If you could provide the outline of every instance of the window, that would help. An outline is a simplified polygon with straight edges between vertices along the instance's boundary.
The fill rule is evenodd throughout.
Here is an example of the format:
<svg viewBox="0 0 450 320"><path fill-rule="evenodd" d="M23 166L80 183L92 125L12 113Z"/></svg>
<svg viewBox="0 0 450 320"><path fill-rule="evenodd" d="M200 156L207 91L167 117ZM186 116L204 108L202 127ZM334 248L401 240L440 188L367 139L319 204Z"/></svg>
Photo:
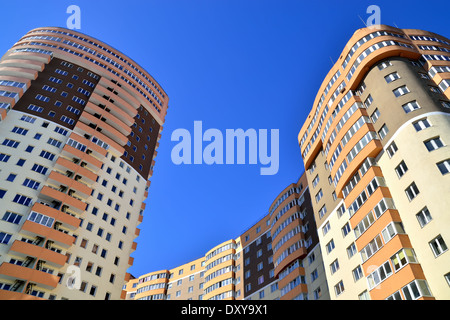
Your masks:
<svg viewBox="0 0 450 320"><path fill-rule="evenodd" d="M350 233L351 229L349 222L347 222L342 229L342 231L343 237L347 236L348 233Z"/></svg>
<svg viewBox="0 0 450 320"><path fill-rule="evenodd" d="M29 216L28 220L42 225L47 227L51 228L55 219L41 214L36 212L32 211Z"/></svg>
<svg viewBox="0 0 450 320"><path fill-rule="evenodd" d="M398 150L397 146L396 146L395 142L392 142L386 149L386 151L389 157L392 158L392 157Z"/></svg>
<svg viewBox="0 0 450 320"><path fill-rule="evenodd" d="M409 200L412 201L419 193L419 191L415 183L413 182L405 191Z"/></svg>
<svg viewBox="0 0 450 320"><path fill-rule="evenodd" d="M15 199L14 197L13 202L26 206L30 206L32 199L23 195L17 194L16 193Z"/></svg>
<svg viewBox="0 0 450 320"><path fill-rule="evenodd" d="M448 248L446 244L441 235L439 235L431 241L430 240L429 244L435 256L437 257L447 250Z"/></svg>
<svg viewBox="0 0 450 320"><path fill-rule="evenodd" d="M335 292L337 297L338 296L344 291L344 285L342 280L334 286Z"/></svg>
<svg viewBox="0 0 450 320"><path fill-rule="evenodd" d="M400 77L397 72L392 72L394 73L388 74L388 75L384 77L387 83L390 83L400 78Z"/></svg>
<svg viewBox="0 0 450 320"><path fill-rule="evenodd" d="M317 174L313 181L313 187L314 187L318 184L319 180L319 176Z"/></svg>
<svg viewBox="0 0 450 320"><path fill-rule="evenodd" d="M379 129L378 134L381 140L386 136L389 131L385 123L380 130Z"/></svg>
<svg viewBox="0 0 450 320"><path fill-rule="evenodd" d="M5 139L2 144L5 146L15 148L17 148L20 143L20 142L13 140L9 139Z"/></svg>
<svg viewBox="0 0 450 320"><path fill-rule="evenodd" d="M365 107L368 108L369 108L373 101L373 99L370 94L369 95L364 102Z"/></svg>
<svg viewBox="0 0 450 320"><path fill-rule="evenodd" d="M0 199L2 199L6 193L8 191L1 189L0 190Z"/></svg>
<svg viewBox="0 0 450 320"><path fill-rule="evenodd" d="M447 159L447 160L437 163L437 166L440 171L442 175L444 175L450 172L450 159Z"/></svg>
<svg viewBox="0 0 450 320"><path fill-rule="evenodd" d="M399 251L390 258L393 267L395 272L399 271L400 269L409 263L417 263L417 260L414 253L413 249L408 248L404 248Z"/></svg>
<svg viewBox="0 0 450 320"><path fill-rule="evenodd" d="M316 203L318 203L322 197L323 195L322 189L320 189L318 193L317 193L315 197Z"/></svg>
<svg viewBox="0 0 450 320"><path fill-rule="evenodd" d="M0 153L0 162L6 162L4 163L8 162L9 158L10 160L10 155L5 155L7 154Z"/></svg>
<svg viewBox="0 0 450 320"><path fill-rule="evenodd" d="M28 178L24 180L23 185L23 186L28 187L32 189L37 190L39 188L40 184L40 183L31 179L28 179Z"/></svg>
<svg viewBox="0 0 450 320"><path fill-rule="evenodd" d="M329 221L327 221L322 229L323 231L323 235L326 235L330 229L330 225Z"/></svg>
<svg viewBox="0 0 450 320"><path fill-rule="evenodd" d="M331 241L327 243L326 247L327 253L330 253L335 247L333 238Z"/></svg>
<svg viewBox="0 0 450 320"><path fill-rule="evenodd" d="M3 233L5 232L0 232L0 244L8 244L9 241L12 235L11 234Z"/></svg>
<svg viewBox="0 0 450 320"><path fill-rule="evenodd" d="M359 264L359 266L352 270L352 272L354 279L355 282L362 278L364 276L363 273L361 266Z"/></svg>
<svg viewBox="0 0 450 320"><path fill-rule="evenodd" d="M404 95L410 92L406 85L402 86L393 90L394 95L397 97Z"/></svg>
<svg viewBox="0 0 450 320"><path fill-rule="evenodd" d="M41 150L40 157L42 157L48 160L53 161L56 155L47 151L43 150L42 152Z"/></svg>
<svg viewBox="0 0 450 320"><path fill-rule="evenodd" d="M399 178L400 178L407 172L408 168L405 163L404 161L401 161L399 165L395 168L395 170Z"/></svg>
<svg viewBox="0 0 450 320"><path fill-rule="evenodd" d="M368 259L375 253L383 246L380 235L377 235L368 245L361 250L361 256L364 263L367 259Z"/></svg>
<svg viewBox="0 0 450 320"><path fill-rule="evenodd" d="M420 212L416 214L416 216L421 227L423 227L427 224L432 220L432 217L427 207L424 207Z"/></svg>
<svg viewBox="0 0 450 320"><path fill-rule="evenodd" d="M384 61L379 64L378 65L379 70L382 70L392 65L390 61L386 60L388 61Z"/></svg>
<svg viewBox="0 0 450 320"><path fill-rule="evenodd" d="M6 211L2 219L4 221L9 222L15 224L19 224L21 220L22 216L18 214L12 212Z"/></svg>
<svg viewBox="0 0 450 320"><path fill-rule="evenodd" d="M431 126L427 118L416 121L416 122L413 123L413 125L416 130L416 131L420 131L425 129Z"/></svg>
<svg viewBox="0 0 450 320"><path fill-rule="evenodd" d="M339 268L339 263L337 258L336 261L335 259L331 265L330 264L331 274L334 274ZM316 272L318 271L316 270L315 270Z"/></svg>
<svg viewBox="0 0 450 320"><path fill-rule="evenodd" d="M369 286L369 289L372 289L377 286L384 280L393 273L390 265L388 261L387 261L368 276L367 278Z"/></svg>
<svg viewBox="0 0 450 320"><path fill-rule="evenodd" d="M347 253L349 258L350 258L356 254L357 253L357 249L355 243L352 243L347 249Z"/></svg>
<svg viewBox="0 0 450 320"><path fill-rule="evenodd" d="M68 117L64 116L63 115L60 119L60 120L69 124L69 125L73 125L75 121L75 120L72 119Z"/></svg>
<svg viewBox="0 0 450 320"><path fill-rule="evenodd" d="M380 113L378 109L374 109L376 110L372 113L371 118L372 122L375 123L376 123L376 122L378 119L380 115Z"/></svg>
<svg viewBox="0 0 450 320"><path fill-rule="evenodd" d="M319 215L321 219L325 214L326 214L327 210L325 205L319 210Z"/></svg>
<svg viewBox="0 0 450 320"><path fill-rule="evenodd" d="M28 132L28 130L20 127L15 126L12 131L14 133L19 134L25 136Z"/></svg>
<svg viewBox="0 0 450 320"><path fill-rule="evenodd" d="M440 137L435 137L437 138L434 138L424 141L424 143L428 151L432 151L437 149L443 147L444 145Z"/></svg>
<svg viewBox="0 0 450 320"><path fill-rule="evenodd" d="M407 113L411 112L420 108L419 103L418 105L417 101L412 101L407 103L403 105L402 106L402 107L405 113Z"/></svg>
<svg viewBox="0 0 450 320"><path fill-rule="evenodd" d="M391 240L395 235L400 234L404 234L405 232L402 223L398 222L391 222L382 230L382 234L384 241L385 244Z"/></svg>
<svg viewBox="0 0 450 320"><path fill-rule="evenodd" d="M423 296L431 296L431 294L428 288L428 286L425 280L414 280L414 281L410 283L406 286L402 288L402 291L406 300L415 300Z"/></svg>

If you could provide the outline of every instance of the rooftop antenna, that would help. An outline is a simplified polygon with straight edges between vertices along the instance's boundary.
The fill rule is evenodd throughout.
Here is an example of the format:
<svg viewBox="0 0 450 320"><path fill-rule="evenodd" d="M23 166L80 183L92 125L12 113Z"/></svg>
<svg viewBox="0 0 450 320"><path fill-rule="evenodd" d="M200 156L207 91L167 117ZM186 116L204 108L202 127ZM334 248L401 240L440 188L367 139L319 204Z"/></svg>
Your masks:
<svg viewBox="0 0 450 320"><path fill-rule="evenodd" d="M399 28L395 22L393 22L394 26L399 29Z"/></svg>
<svg viewBox="0 0 450 320"><path fill-rule="evenodd" d="M358 16L366 27L368 27L365 21L358 15Z"/></svg>
<svg viewBox="0 0 450 320"><path fill-rule="evenodd" d="M333 66L334 66L335 63L334 62L331 56L330 55L330 59Z"/></svg>

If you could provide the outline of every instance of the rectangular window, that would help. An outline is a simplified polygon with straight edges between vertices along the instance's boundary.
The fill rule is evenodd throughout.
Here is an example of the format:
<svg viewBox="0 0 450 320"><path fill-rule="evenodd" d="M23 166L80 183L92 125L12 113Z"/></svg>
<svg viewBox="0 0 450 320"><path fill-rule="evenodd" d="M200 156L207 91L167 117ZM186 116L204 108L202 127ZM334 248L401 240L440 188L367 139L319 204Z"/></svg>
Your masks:
<svg viewBox="0 0 450 320"><path fill-rule="evenodd" d="M58 140L52 138L48 138L50 139L46 142L49 144L58 148L60 148L62 144L62 142Z"/></svg>
<svg viewBox="0 0 450 320"><path fill-rule="evenodd" d="M420 109L420 107L417 101L412 101L407 103L403 105L402 106L402 107L405 113L409 113L415 110Z"/></svg>
<svg viewBox="0 0 450 320"><path fill-rule="evenodd" d="M402 291L404 296L406 300L415 300L423 296L431 296L428 286L425 280L414 280L406 286L402 288Z"/></svg>
<svg viewBox="0 0 450 320"><path fill-rule="evenodd" d="M361 256L364 263L367 259L368 259L382 247L383 245L380 234L379 236L378 234L368 245L361 250Z"/></svg>
<svg viewBox="0 0 450 320"><path fill-rule="evenodd" d="M37 100L45 102L49 102L50 100L50 98L42 95L41 94L37 94L35 98Z"/></svg>
<svg viewBox="0 0 450 320"><path fill-rule="evenodd" d="M378 119L380 115L380 113L378 109L374 109L376 110L372 113L371 118L372 122L375 123L376 123L376 122Z"/></svg>
<svg viewBox="0 0 450 320"><path fill-rule="evenodd" d="M439 235L431 241L430 240L429 244L435 256L437 257L443 253L448 250L448 248L444 240L441 235Z"/></svg>
<svg viewBox="0 0 450 320"><path fill-rule="evenodd" d="M410 92L406 85L399 87L393 90L394 95L397 97L402 96Z"/></svg>
<svg viewBox="0 0 450 320"><path fill-rule="evenodd" d="M368 276L367 278L369 286L369 289L372 289L379 285L385 279L392 274L392 270L390 265L388 261L387 261L377 269Z"/></svg>
<svg viewBox="0 0 450 320"><path fill-rule="evenodd" d="M0 244L8 244L10 239L12 236L11 234L3 233L5 232L0 232Z"/></svg>
<svg viewBox="0 0 450 320"><path fill-rule="evenodd" d="M437 163L437 166L440 171L442 175L444 175L450 172L450 159L447 159L447 160Z"/></svg>
<svg viewBox="0 0 450 320"><path fill-rule="evenodd" d="M380 130L379 129L378 134L381 140L386 136L389 131L389 130L386 125L385 123Z"/></svg>
<svg viewBox="0 0 450 320"><path fill-rule="evenodd" d="M405 163L404 161L401 161L399 165L395 168L395 170L399 178L400 178L407 172L408 168Z"/></svg>
<svg viewBox="0 0 450 320"><path fill-rule="evenodd" d="M0 153L0 162L6 162L4 163L8 162L9 158L10 160L10 155L5 155L7 154Z"/></svg>
<svg viewBox="0 0 450 320"><path fill-rule="evenodd" d="M443 147L444 145L440 137L435 137L437 138L434 138L424 141L424 143L428 151L432 151L437 149Z"/></svg>
<svg viewBox="0 0 450 320"><path fill-rule="evenodd" d="M75 120L72 119L68 117L64 116L63 115L60 119L60 120L69 124L69 125L73 125L75 121Z"/></svg>
<svg viewBox="0 0 450 320"><path fill-rule="evenodd" d="M419 190L414 182L405 190L405 192L409 200L411 201L419 194Z"/></svg>
<svg viewBox="0 0 450 320"><path fill-rule="evenodd" d="M48 170L49 169L43 166L38 164L34 164L32 168L32 170L38 173L45 175L47 172Z"/></svg>
<svg viewBox="0 0 450 320"><path fill-rule="evenodd" d="M386 151L389 157L392 158L392 157L398 150L397 146L396 146L395 142L392 142L386 149Z"/></svg>
<svg viewBox="0 0 450 320"><path fill-rule="evenodd" d="M416 131L420 131L425 129L431 126L427 118L416 121L416 122L413 123L413 125Z"/></svg>
<svg viewBox="0 0 450 320"><path fill-rule="evenodd" d="M432 220L432 217L427 207L425 207L418 213L416 215L417 218L421 227L423 227L427 224Z"/></svg>
<svg viewBox="0 0 450 320"><path fill-rule="evenodd" d="M400 77L397 72L392 72L394 73L388 74L388 75L384 77L387 83L390 83L398 79L400 79Z"/></svg>
<svg viewBox="0 0 450 320"><path fill-rule="evenodd" d="M13 202L26 206L30 206L31 202L32 204L32 199L23 195L17 194L16 193L15 199L14 197Z"/></svg>
<svg viewBox="0 0 450 320"><path fill-rule="evenodd" d="M386 60L388 61L384 61L378 64L379 71L380 70L382 70L392 65L390 61Z"/></svg>
<svg viewBox="0 0 450 320"><path fill-rule="evenodd" d="M19 134L25 136L28 132L28 130L20 127L15 126L12 131L14 133Z"/></svg>
<svg viewBox="0 0 450 320"><path fill-rule="evenodd" d="M373 101L373 99L370 94L369 95L364 102L365 107L368 108L369 108Z"/></svg>
<svg viewBox="0 0 450 320"><path fill-rule="evenodd" d="M339 283L334 286L335 290L336 296L339 296L344 290L344 285L342 279Z"/></svg>
<svg viewBox="0 0 450 320"><path fill-rule="evenodd" d="M2 144L5 146L15 148L17 148L20 143L21 142L9 139L5 139Z"/></svg>
<svg viewBox="0 0 450 320"><path fill-rule="evenodd" d="M408 248L404 248L399 251L389 259L391 260L395 272L399 271L400 269L409 263L417 263L417 260L414 253L413 249Z"/></svg>
<svg viewBox="0 0 450 320"><path fill-rule="evenodd" d="M22 216L18 214L12 212L6 211L2 219L4 221L9 222L15 224L19 224L21 220Z"/></svg>
<svg viewBox="0 0 450 320"><path fill-rule="evenodd" d="M40 184L40 183L31 179L26 178L23 183L23 186L28 187L32 189L37 190L39 188Z"/></svg>
<svg viewBox="0 0 450 320"><path fill-rule="evenodd" d="M47 227L51 228L55 219L41 214L36 212L32 211L29 216L28 220L42 225Z"/></svg>
<svg viewBox="0 0 450 320"><path fill-rule="evenodd" d="M42 150L40 154L40 157L42 157L48 160L53 161L56 155L47 151L43 150Z"/></svg>

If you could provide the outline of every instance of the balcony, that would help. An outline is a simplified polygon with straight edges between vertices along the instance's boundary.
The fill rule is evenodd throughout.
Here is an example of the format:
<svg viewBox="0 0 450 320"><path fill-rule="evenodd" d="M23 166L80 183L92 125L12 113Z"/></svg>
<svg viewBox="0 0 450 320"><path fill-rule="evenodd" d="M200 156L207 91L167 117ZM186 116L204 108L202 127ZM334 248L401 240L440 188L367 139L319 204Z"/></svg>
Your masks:
<svg viewBox="0 0 450 320"><path fill-rule="evenodd" d="M87 168L83 167L68 159L61 157L59 157L56 162L55 165L55 169L64 172L64 171L68 171L72 172L75 176L78 175L82 176L82 180L89 184L90 184L94 183L97 179L98 176L92 171Z"/></svg>
<svg viewBox="0 0 450 320"><path fill-rule="evenodd" d="M46 299L41 298L23 293L19 292L3 290L0 290L0 300L38 300L45 301Z"/></svg>
<svg viewBox="0 0 450 320"><path fill-rule="evenodd" d="M57 285L59 281L59 277L54 275L49 274L38 270L4 262L0 266L0 274L7 277L11 279L18 279L35 283L44 288L50 290L54 289Z"/></svg>
<svg viewBox="0 0 450 320"><path fill-rule="evenodd" d="M83 183L73 179L69 177L68 176L55 171L52 171L48 177L48 181L50 184L57 185L63 185L68 187L68 189L72 189L83 195L87 197L89 197L92 192L92 190L90 187Z"/></svg>
<svg viewBox="0 0 450 320"><path fill-rule="evenodd" d="M9 251L15 255L20 257L25 258L29 256L34 257L40 260L44 260L48 264L53 266L57 268L61 268L65 263L67 259L66 256L48 249L36 245L21 241L16 240L12 245Z"/></svg>
<svg viewBox="0 0 450 320"><path fill-rule="evenodd" d="M74 211L81 214L86 209L86 203L80 199L74 197L56 189L49 186L44 186L41 191L40 197L44 200L49 200L51 203L54 199L70 207Z"/></svg>
<svg viewBox="0 0 450 320"><path fill-rule="evenodd" d="M67 249L74 243L75 238L72 236L60 231L47 227L31 221L27 220L23 225L20 231L25 234L29 235L33 237L39 236L40 237L47 238L53 241L58 245L63 247Z"/></svg>
<svg viewBox="0 0 450 320"><path fill-rule="evenodd" d="M56 209L37 202L32 206L31 210L53 218L57 221L61 223L63 227L67 228L74 231L75 230L79 227L80 223L80 219L71 215Z"/></svg>

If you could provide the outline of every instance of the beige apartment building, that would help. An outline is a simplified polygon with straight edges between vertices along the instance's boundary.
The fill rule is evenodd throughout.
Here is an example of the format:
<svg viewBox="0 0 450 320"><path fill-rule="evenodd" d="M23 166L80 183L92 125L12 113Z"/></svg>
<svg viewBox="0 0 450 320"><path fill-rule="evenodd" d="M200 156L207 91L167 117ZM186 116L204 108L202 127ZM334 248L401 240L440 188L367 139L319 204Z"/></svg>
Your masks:
<svg viewBox="0 0 450 320"><path fill-rule="evenodd" d="M338 60L323 81L311 111L300 131L298 138L306 171L325 269L331 299L393 299L422 300L450 298L450 254L447 247L450 242L450 217L448 213L450 202L450 100L450 40L440 35L425 31L412 29L400 29L387 26L374 26L356 31L345 46Z"/></svg>
<svg viewBox="0 0 450 320"><path fill-rule="evenodd" d="M137 248L138 225L143 221L144 201L147 196L161 132L168 106L168 97L159 84L133 60L103 42L75 31L61 28L38 28L27 33L4 54L0 61L0 298L4 300L15 299L120 299L123 284L131 278L127 271L134 261L130 256Z"/></svg>

